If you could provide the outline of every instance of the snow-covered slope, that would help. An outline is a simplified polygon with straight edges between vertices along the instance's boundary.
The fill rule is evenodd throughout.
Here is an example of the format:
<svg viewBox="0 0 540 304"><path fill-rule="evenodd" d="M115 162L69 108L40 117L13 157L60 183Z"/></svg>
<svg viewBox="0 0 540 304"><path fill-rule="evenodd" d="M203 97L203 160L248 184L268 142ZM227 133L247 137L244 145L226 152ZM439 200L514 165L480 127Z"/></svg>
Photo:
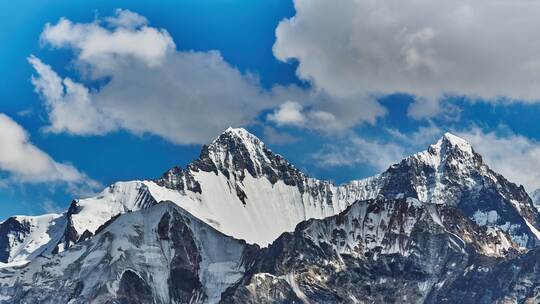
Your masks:
<svg viewBox="0 0 540 304"><path fill-rule="evenodd" d="M0 224L0 267L10 264L14 265L19 264L23 264L28 261L41 254L49 254L53 252L57 243L62 239L66 224L66 220L64 216L56 214L46 214L39 216L15 216L9 218Z"/></svg>
<svg viewBox="0 0 540 304"><path fill-rule="evenodd" d="M100 230L92 239L74 246L68 250L50 257L37 257L24 267L8 267L0 269L0 303L188 303L217 303L223 291L243 276L242 257L257 249L241 241L225 236L170 202L162 202L146 209L122 215Z"/></svg>

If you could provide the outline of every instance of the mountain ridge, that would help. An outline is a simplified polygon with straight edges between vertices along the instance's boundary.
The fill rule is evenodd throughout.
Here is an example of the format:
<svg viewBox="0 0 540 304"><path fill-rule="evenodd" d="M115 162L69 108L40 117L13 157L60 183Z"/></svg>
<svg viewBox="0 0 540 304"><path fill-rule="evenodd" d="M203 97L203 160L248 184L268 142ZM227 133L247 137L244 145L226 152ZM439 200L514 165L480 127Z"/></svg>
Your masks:
<svg viewBox="0 0 540 304"><path fill-rule="evenodd" d="M201 156L184 168L174 167L155 180L117 182L93 197L75 200L64 214L46 217L45 225L24 224L32 217L13 218L0 223L0 250L9 253L0 270L0 303L27 302L56 303L223 303L357 303L361 298L373 302L400 302L437 303L445 299L457 299L450 287L461 286L459 277L481 286L470 270L492 269L505 273L514 271L523 279L537 276L528 272L526 265L537 254L539 214L526 191L490 169L466 141L448 132L426 150L407 157L376 176L339 185L309 177L279 155L266 148L263 142L245 130L229 128L201 151ZM521 299L512 288L502 288L502 296ZM42 233L55 221L59 221L54 234ZM540 297L532 289L530 298Z"/></svg>
<svg viewBox="0 0 540 304"><path fill-rule="evenodd" d="M93 198L74 200L66 215L67 229L58 251L62 251L80 240L91 237L100 226L118 214L145 208L160 201L170 200L218 230L251 243L267 246L283 232L292 231L299 222L311 218L323 218L337 214L356 201L376 198L380 196L391 198L413 197L425 202L437 201L440 194L445 192L444 203L465 205L466 213L478 223L509 232L522 247L533 247L537 236L533 230L538 223L538 213L528 206L527 195L520 192L520 188L511 184L484 165L482 159L466 141L448 132L426 150L409 156L377 176L353 181L337 186L330 182L309 177L279 155L268 149L261 140L242 128L229 128L208 145L202 147L200 157L187 165L185 169L174 167L164 173L162 177L154 180L115 183ZM505 187L512 189L498 196L503 210L514 218L508 225L500 210L488 210L491 206L468 210L470 198L477 194L471 192L467 183L473 176L485 184L491 180L496 186L500 177ZM496 222L488 221L486 214L496 214ZM511 200L522 201L523 208L513 206ZM520 220L522 213L529 216L529 220ZM469 200L464 203L459 200L463 197ZM521 213L512 211L519 208ZM236 223L245 222L243 226Z"/></svg>

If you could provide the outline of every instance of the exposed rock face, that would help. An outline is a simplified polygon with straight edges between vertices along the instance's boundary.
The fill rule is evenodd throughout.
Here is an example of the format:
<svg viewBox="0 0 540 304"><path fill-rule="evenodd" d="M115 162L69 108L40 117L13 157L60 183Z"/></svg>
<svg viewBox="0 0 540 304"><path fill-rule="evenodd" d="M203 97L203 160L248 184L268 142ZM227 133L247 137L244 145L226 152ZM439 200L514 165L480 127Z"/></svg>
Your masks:
<svg viewBox="0 0 540 304"><path fill-rule="evenodd" d="M19 243L23 241L25 235L31 232L27 223L18 221L15 217L10 217L0 225L0 262L5 263L10 262L10 254L12 251L15 243Z"/></svg>
<svg viewBox="0 0 540 304"><path fill-rule="evenodd" d="M257 303L261 301L271 303L301 302L322 303L354 303L358 302L377 303L399 302L418 303L425 301L438 284L458 279L467 267L478 260L498 261L519 254L517 245L511 242L508 234L503 237L508 243L499 243L500 238L491 236L487 229L472 222L458 209L451 206L420 203L417 199L397 200L373 200L356 203L339 215L321 220L312 220L301 223L294 232L282 235L268 248L262 250L241 282L230 288L222 299L222 303Z"/></svg>
<svg viewBox="0 0 540 304"><path fill-rule="evenodd" d="M117 294L117 299L119 303L131 304L146 303L154 303L152 293L151 287L138 274L131 270L126 270L122 275L120 279Z"/></svg>
<svg viewBox="0 0 540 304"><path fill-rule="evenodd" d="M493 303L540 303L540 290L539 286L540 278L540 252L538 248L518 257L497 263L476 263L468 267L459 279L441 284L441 287L430 295L428 302L433 303L478 303L482 304Z"/></svg>

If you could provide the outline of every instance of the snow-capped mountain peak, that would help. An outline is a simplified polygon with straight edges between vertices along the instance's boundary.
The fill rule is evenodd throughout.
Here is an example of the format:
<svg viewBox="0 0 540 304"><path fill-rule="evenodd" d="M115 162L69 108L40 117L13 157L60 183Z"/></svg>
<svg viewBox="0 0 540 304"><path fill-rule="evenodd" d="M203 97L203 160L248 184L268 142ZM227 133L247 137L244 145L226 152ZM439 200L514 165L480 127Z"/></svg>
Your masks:
<svg viewBox="0 0 540 304"><path fill-rule="evenodd" d="M236 143L240 143L254 149L262 149L265 145L258 137L243 128L235 128L229 127L216 138L211 142L209 146L213 147L222 146L222 148L226 149L230 140L234 140Z"/></svg>
<svg viewBox="0 0 540 304"><path fill-rule="evenodd" d="M475 160L481 162L481 157L475 152L470 144L465 140L451 133L447 132L434 144L430 145L427 150L413 155L412 157L420 160L434 167L438 167L447 162L457 159L461 162L466 162L472 165L475 165Z"/></svg>
<svg viewBox="0 0 540 304"><path fill-rule="evenodd" d="M238 127L239 128L229 127L220 135L229 134L231 134L243 139L250 140L256 140L262 144L262 142L254 135L248 131L244 128Z"/></svg>
<svg viewBox="0 0 540 304"><path fill-rule="evenodd" d="M461 149L461 150L472 154L472 148L471 144L464 139L453 134L449 132L446 132L441 138L438 143L443 143L452 147L455 147Z"/></svg>
<svg viewBox="0 0 540 304"><path fill-rule="evenodd" d="M262 174L271 167L272 162L270 158L274 155L268 151L262 141L254 135L242 128L229 128L225 131L209 145L204 147L201 155L201 159L208 157L220 171L234 171L238 172L247 169L252 176L258 176Z"/></svg>
<svg viewBox="0 0 540 304"><path fill-rule="evenodd" d="M470 143L464 139L452 134L453 133L446 132L437 142L436 144L431 146L442 156L445 156L454 153L459 153L461 157L466 158L470 158L477 155L474 151Z"/></svg>
<svg viewBox="0 0 540 304"><path fill-rule="evenodd" d="M470 144L465 140L450 133L446 133L439 140L425 151L414 154L394 165L380 175L380 188L379 195L389 198L398 197L414 197L423 202L456 206L463 210L469 217L481 225L488 225L507 232L512 236L513 240L521 246L530 248L540 242L540 233L536 228L540 223L540 213L534 208L531 200L523 187L518 186L492 170L483 160L480 154L476 153Z"/></svg>

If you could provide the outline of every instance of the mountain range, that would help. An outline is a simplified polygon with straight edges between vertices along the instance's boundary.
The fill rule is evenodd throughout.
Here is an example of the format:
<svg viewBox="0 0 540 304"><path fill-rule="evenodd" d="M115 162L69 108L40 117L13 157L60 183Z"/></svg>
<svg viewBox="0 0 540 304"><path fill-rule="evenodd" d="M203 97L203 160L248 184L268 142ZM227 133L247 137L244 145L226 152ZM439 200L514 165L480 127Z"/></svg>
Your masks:
<svg viewBox="0 0 540 304"><path fill-rule="evenodd" d="M491 169L469 143L448 132L426 150L407 157L376 176L339 185L309 177L244 129L230 127L211 143L202 147L199 158L185 168L173 167L157 179L114 183L94 197L73 200L65 213L36 216L14 216L0 223L0 303L459 303L538 303L540 299L540 264L540 213L537 208L540 192L530 193Z"/></svg>

